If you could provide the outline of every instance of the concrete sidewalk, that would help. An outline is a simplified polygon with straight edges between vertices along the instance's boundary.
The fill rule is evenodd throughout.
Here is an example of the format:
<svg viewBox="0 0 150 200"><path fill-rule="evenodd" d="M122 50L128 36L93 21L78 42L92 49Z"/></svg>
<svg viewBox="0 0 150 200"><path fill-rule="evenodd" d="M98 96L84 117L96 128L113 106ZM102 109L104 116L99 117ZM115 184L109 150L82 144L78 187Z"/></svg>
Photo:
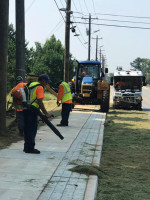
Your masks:
<svg viewBox="0 0 150 200"><path fill-rule="evenodd" d="M36 148L40 150L42 154L27 154L22 151L24 142L22 141L13 144L7 149L0 150L0 200L94 200L97 187L97 176L89 176L69 171L69 169L77 165L95 165L99 166L100 162L103 139L103 134L105 118L106 114L91 110L81 109L79 107L71 113L68 127L58 127L61 133L64 137L64 140L60 140L47 126L40 127L36 139ZM51 122L55 125L59 123L61 119L55 119Z"/></svg>

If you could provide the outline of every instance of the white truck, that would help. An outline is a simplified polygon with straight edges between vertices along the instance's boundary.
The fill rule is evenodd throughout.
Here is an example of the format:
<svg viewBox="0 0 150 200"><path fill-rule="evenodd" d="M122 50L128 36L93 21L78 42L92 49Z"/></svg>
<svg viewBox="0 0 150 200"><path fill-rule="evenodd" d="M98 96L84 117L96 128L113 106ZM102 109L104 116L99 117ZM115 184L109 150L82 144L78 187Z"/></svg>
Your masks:
<svg viewBox="0 0 150 200"><path fill-rule="evenodd" d="M132 70L126 71L122 70L122 68L117 68L117 70L115 71L111 81L111 85L113 85L113 107L116 108L122 107L123 108L134 108L138 110L141 110L142 108L142 86L146 85L145 81L145 77L143 75L141 71Z"/></svg>

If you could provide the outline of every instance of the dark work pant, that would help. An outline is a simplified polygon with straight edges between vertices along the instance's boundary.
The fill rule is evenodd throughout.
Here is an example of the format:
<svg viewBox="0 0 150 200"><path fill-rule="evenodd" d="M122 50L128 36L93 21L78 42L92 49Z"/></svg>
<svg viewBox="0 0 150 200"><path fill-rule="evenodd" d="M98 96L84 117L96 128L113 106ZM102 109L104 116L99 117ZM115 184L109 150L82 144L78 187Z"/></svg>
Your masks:
<svg viewBox="0 0 150 200"><path fill-rule="evenodd" d="M24 112L24 142L25 140L24 147L24 151L32 151L34 149L35 143L35 139L37 131L38 122L37 115L32 111L27 109L27 110L22 111Z"/></svg>
<svg viewBox="0 0 150 200"><path fill-rule="evenodd" d="M24 115L23 111L17 111L16 115L17 113L17 119L18 127L19 131L23 131L24 129Z"/></svg>
<svg viewBox="0 0 150 200"><path fill-rule="evenodd" d="M62 105L62 112L61 113L62 119L60 123L64 125L68 126L68 121L70 112L72 109L72 104L64 103Z"/></svg>

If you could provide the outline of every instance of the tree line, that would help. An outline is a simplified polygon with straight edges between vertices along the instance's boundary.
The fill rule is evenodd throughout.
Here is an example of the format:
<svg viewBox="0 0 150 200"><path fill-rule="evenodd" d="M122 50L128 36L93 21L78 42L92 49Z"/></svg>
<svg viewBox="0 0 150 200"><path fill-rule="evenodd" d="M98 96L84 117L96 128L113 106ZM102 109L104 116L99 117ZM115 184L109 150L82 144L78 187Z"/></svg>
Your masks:
<svg viewBox="0 0 150 200"><path fill-rule="evenodd" d="M26 74L28 74L39 75L44 73L48 74L52 82L53 83L54 83L60 80L63 80L64 58L64 50L65 50L60 40L57 40L53 34L43 45L39 42L35 42L35 48L31 47L32 48L28 48L28 43L26 40L25 45L25 66ZM16 71L16 33L12 24L9 25L8 38L8 58L7 79L7 89L9 92L16 83L15 79ZM73 71L73 67L75 64L75 60L72 55L73 54L70 54L69 63L69 71L70 81L74 73Z"/></svg>
<svg viewBox="0 0 150 200"><path fill-rule="evenodd" d="M139 57L137 58L132 62L130 64L132 67L138 70L142 71L142 72L146 79L146 83L149 84L150 84L150 59L146 58L141 58Z"/></svg>
<svg viewBox="0 0 150 200"><path fill-rule="evenodd" d="M31 47L32 48L28 48L28 43L26 40L25 45L25 61L26 73L29 74L39 75L43 73L44 73L48 74L53 84L59 80L63 80L64 58L64 50L65 50L60 40L57 40L53 34L43 45L39 42L35 42L35 48ZM14 28L12 24L9 25L8 38L8 59L7 80L7 89L9 92L16 83L15 79L16 67L16 34ZM142 71L145 77L146 77L146 81L149 85L150 83L150 59L137 57L134 61L130 63L131 66L138 70ZM76 64L75 60L72 55L71 53L70 55L69 71L70 81L74 74L73 69L73 68Z"/></svg>

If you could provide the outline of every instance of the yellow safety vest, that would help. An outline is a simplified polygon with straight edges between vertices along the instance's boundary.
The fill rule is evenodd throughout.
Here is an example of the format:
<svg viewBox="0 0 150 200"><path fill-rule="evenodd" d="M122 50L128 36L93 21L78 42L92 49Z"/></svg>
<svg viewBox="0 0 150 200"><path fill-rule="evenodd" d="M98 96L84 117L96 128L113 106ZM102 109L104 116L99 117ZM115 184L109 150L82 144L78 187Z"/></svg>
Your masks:
<svg viewBox="0 0 150 200"><path fill-rule="evenodd" d="M61 103L63 103L67 101L72 99L72 96L70 88L68 84L69 83L63 82L61 84L64 88L63 96L61 100Z"/></svg>
<svg viewBox="0 0 150 200"><path fill-rule="evenodd" d="M30 95L29 104L31 104L37 108L39 108L39 106L37 102L37 99L36 90L40 85L40 83L38 82L32 82L29 86L29 93Z"/></svg>

